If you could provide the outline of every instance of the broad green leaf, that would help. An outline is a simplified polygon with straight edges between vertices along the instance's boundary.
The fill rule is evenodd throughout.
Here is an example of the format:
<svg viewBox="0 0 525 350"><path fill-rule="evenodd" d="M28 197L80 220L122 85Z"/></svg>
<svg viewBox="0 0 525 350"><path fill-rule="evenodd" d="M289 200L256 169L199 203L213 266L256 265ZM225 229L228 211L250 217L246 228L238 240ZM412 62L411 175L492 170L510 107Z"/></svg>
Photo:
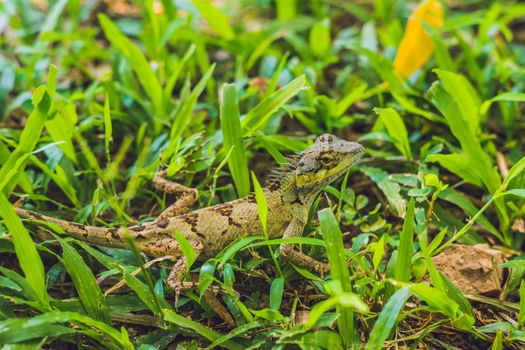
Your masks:
<svg viewBox="0 0 525 350"><path fill-rule="evenodd" d="M291 20L295 18L297 14L297 0L276 0L275 3L276 7L277 17L278 19L283 21L287 20Z"/></svg>
<svg viewBox="0 0 525 350"><path fill-rule="evenodd" d="M461 311L469 315L474 316L473 310L468 300L461 291L446 275L439 271L439 274L444 285L447 296L448 296L457 303Z"/></svg>
<svg viewBox="0 0 525 350"><path fill-rule="evenodd" d="M38 319L39 315L32 319L22 318L13 318L1 321L0 322L0 344L4 345L3 349L7 349L11 348L5 344L14 344L28 341L29 340L47 337L54 337L66 334L76 333L76 331L68 327L61 325L57 325L50 322L43 322Z"/></svg>
<svg viewBox="0 0 525 350"><path fill-rule="evenodd" d="M438 76L442 83L444 88L456 101L460 101L458 105L461 112L460 118L466 120L471 130L476 134L479 132L480 116L479 112L481 105L481 101L477 93L468 80L463 75L439 69L435 69L434 71Z"/></svg>
<svg viewBox="0 0 525 350"><path fill-rule="evenodd" d="M435 154L427 156L425 160L429 162L438 162L439 164L453 173L459 176L466 181L478 187L483 187L483 181L481 176L479 173L472 171L473 167L477 166L472 164L476 161L465 154L453 153L455 154Z"/></svg>
<svg viewBox="0 0 525 350"><path fill-rule="evenodd" d="M268 309L267 307L266 309L258 310L250 310L256 317L264 319L270 321L284 321L285 317L278 311L273 309Z"/></svg>
<svg viewBox="0 0 525 350"><path fill-rule="evenodd" d="M273 310L279 310L281 305L282 298L284 289L284 278L282 277L276 277L272 282L270 288L270 308Z"/></svg>
<svg viewBox="0 0 525 350"><path fill-rule="evenodd" d="M338 334L332 331L326 330L317 330L315 331L306 333L299 338L301 339L289 341L298 346L302 349L312 349L310 350L318 349L343 350L341 339Z"/></svg>
<svg viewBox="0 0 525 350"><path fill-rule="evenodd" d="M213 260L209 260L202 264L199 273L199 281L198 288L201 295L204 293L213 282L215 280L214 275L216 269L217 261Z"/></svg>
<svg viewBox="0 0 525 350"><path fill-rule="evenodd" d="M399 217L404 217L406 213L406 203L400 193L400 187L397 182L391 181L388 174L384 171L378 168L372 167L362 166L358 169L369 177L373 181L375 182L384 194L387 200L392 208Z"/></svg>
<svg viewBox="0 0 525 350"><path fill-rule="evenodd" d="M444 293L437 289L429 286L423 283L414 284L408 285L408 289L413 293L420 299L426 302L430 306L452 319L456 318L459 307L457 304Z"/></svg>

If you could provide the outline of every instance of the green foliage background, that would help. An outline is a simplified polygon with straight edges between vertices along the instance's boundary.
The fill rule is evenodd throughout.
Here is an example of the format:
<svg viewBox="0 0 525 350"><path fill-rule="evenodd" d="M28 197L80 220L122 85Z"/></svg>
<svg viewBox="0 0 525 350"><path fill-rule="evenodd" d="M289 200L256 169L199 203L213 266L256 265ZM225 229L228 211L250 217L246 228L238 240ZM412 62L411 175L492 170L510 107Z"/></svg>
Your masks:
<svg viewBox="0 0 525 350"><path fill-rule="evenodd" d="M163 349L173 342L182 348L291 349L391 348L401 346L436 348L524 348L525 288L521 282L525 264L523 257L525 199L525 124L523 116L525 96L525 5L515 1L445 2L445 27L427 30L436 46L432 60L404 82L393 71L392 62L415 1L269 1L149 0L126 3L93 0L15 1L0 2L0 213L4 225L0 234L0 343L7 348L34 349L82 344L109 349ZM330 260L331 274L322 277L280 259L278 245L284 241L258 237L242 237L213 259L193 265L199 276L199 291L186 291L175 308L173 294L164 283L169 263L153 261L142 273L143 258L135 251L93 247L60 235L39 236L35 227L18 219L11 204L87 224L116 227L150 220L174 200L155 191L149 182L160 166L182 183L200 190L200 207L234 199L260 187L270 168L286 162L285 155L305 149L317 135L327 132L365 144L368 156L341 182L331 185L312 211L312 222L302 238L290 239L310 255ZM432 257L453 243L485 243L505 247L513 258L505 264L507 283L500 299L468 297L433 266ZM213 283L226 291L220 296L238 325L228 332L199 295ZM110 295L103 292L123 280L128 287ZM460 344L444 333L458 334L468 340ZM480 316L488 307L495 311L489 319ZM257 200L262 219L265 212L265 201Z"/></svg>

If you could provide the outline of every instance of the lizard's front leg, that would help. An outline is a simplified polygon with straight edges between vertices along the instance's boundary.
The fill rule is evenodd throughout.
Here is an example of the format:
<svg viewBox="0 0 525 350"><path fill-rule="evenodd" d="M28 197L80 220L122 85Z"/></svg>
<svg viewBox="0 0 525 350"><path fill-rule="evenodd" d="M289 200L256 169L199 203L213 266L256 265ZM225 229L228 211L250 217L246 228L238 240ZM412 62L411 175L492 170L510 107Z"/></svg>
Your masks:
<svg viewBox="0 0 525 350"><path fill-rule="evenodd" d="M168 278L168 284L176 292L176 303L177 303L180 290L184 288L197 286L197 283L192 283L188 284L182 281L184 277L187 267L187 259L183 256L175 263L170 272ZM202 295L212 310L230 326L235 327L235 322L229 312L221 303L213 292L208 288ZM203 244L197 241L192 241L190 242L197 256L202 252Z"/></svg>
<svg viewBox="0 0 525 350"><path fill-rule="evenodd" d="M188 212L191 207L198 199L198 192L196 189L190 188L169 180L166 178L167 174L167 170L161 170L154 175L153 184L155 188L166 193L173 194L179 194L180 196L177 201L164 210L157 218L155 221L161 221L171 217L177 216Z"/></svg>
<svg viewBox="0 0 525 350"><path fill-rule="evenodd" d="M280 249L281 255L287 258L292 262L299 265L313 270L322 275L323 274L329 271L329 265L325 263L319 261L307 255L300 251L294 249L294 244L281 244ZM301 219L293 218L287 228L282 238L297 237L301 237L305 224Z"/></svg>

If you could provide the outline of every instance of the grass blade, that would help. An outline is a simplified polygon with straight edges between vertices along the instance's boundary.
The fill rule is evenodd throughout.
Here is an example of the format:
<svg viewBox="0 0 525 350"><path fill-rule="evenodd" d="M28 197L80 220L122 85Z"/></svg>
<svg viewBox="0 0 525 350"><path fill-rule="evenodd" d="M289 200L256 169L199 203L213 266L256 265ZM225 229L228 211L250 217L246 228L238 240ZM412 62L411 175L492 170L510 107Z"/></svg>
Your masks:
<svg viewBox="0 0 525 350"><path fill-rule="evenodd" d="M62 247L63 253L63 262L69 275L71 276L79 297L88 315L95 319L110 324L110 319L106 302L94 275L78 252L69 244L67 242L56 235L54 235L55 239L59 242Z"/></svg>
<svg viewBox="0 0 525 350"><path fill-rule="evenodd" d="M239 107L237 99L237 92L234 84L225 84L223 87L223 94L220 109L220 118L224 141L223 145L225 151L232 150L228 159L228 163L235 185L239 197L244 197L250 192L250 188L247 159L246 158L244 145L242 140L240 116Z"/></svg>
<svg viewBox="0 0 525 350"><path fill-rule="evenodd" d="M31 238L28 232L17 215L12 206L8 201L4 194L0 192L0 216L2 216L7 227L11 234L17 257L23 272L29 284L38 297L38 301L46 308L49 308L49 296L46 289L45 274L43 263Z"/></svg>
<svg viewBox="0 0 525 350"><path fill-rule="evenodd" d="M257 204L258 214L266 239L268 240L267 224L268 218L268 207L265 195L263 190L261 186L254 173L252 171L252 179L254 186L254 190Z"/></svg>
<svg viewBox="0 0 525 350"><path fill-rule="evenodd" d="M63 334L76 332L77 333L82 333L96 340L101 344L110 349L120 349L131 350L135 349L127 334L118 331L104 323L93 319L75 312L52 311L30 318L8 319L4 321L0 322L0 344L13 343L17 343L23 341L47 336ZM56 324L64 324L69 323L74 325L76 329L67 328L69 331Z"/></svg>
<svg viewBox="0 0 525 350"><path fill-rule="evenodd" d="M410 160L412 159L412 154L408 137L408 133L405 125L403 121L399 115L394 109L390 108L375 108L374 112L379 115L379 119L383 124L385 126L389 136L393 139L395 147L406 157Z"/></svg>
<svg viewBox="0 0 525 350"><path fill-rule="evenodd" d="M289 100L295 96L306 87L306 77L303 75L292 81L263 100L252 109L250 111L242 121L241 125L242 127L244 136L253 134L257 130L264 126L269 118L270 117Z"/></svg>
<svg viewBox="0 0 525 350"><path fill-rule="evenodd" d="M320 224L321 231L326 242L326 248L332 276L334 280L340 281L343 292L352 292L352 287L350 281L350 276L346 261L345 251L342 238L342 233L334 215L331 209L327 208L320 211L318 215ZM338 304L337 309L341 316L338 320L339 333L343 341L343 345L347 347L351 344L354 333L354 311L350 308L342 307Z"/></svg>
<svg viewBox="0 0 525 350"><path fill-rule="evenodd" d="M522 279L520 285L519 292L520 300L519 304L520 306L518 318L518 329L522 330L525 323L525 284Z"/></svg>
<svg viewBox="0 0 525 350"><path fill-rule="evenodd" d="M400 234L400 239L397 258L395 268L394 278L399 281L408 282L411 276L411 261L413 253L413 244L414 222L414 209L415 203L413 198L411 198L408 204L407 212L401 233Z"/></svg>
<svg viewBox="0 0 525 350"><path fill-rule="evenodd" d="M10 172L23 170L25 162L18 162L19 159L26 156L33 151L39 139L46 121L47 115L52 105L52 101L50 95L47 91L45 86L41 86L35 90L33 97L33 103L34 109L27 119L25 126L20 137L20 141L18 145L4 164L0 170L0 179L6 179ZM13 177L1 189L5 195L9 195L16 185L18 181L18 177Z"/></svg>
<svg viewBox="0 0 525 350"><path fill-rule="evenodd" d="M386 340L394 327L399 314L410 295L410 291L404 286L393 294L383 308L377 319L371 332L370 337L366 345L366 350L382 349L384 341Z"/></svg>
<svg viewBox="0 0 525 350"><path fill-rule="evenodd" d="M218 340L222 341L223 335L215 331L196 322L190 320L177 314L171 310L167 309L164 312L164 320L177 326L182 328L191 330L195 332L209 340L213 342ZM244 349L244 347L230 340L227 340L223 342L224 347L235 350L240 350Z"/></svg>
<svg viewBox="0 0 525 350"><path fill-rule="evenodd" d="M104 141L105 149L108 165L111 161L110 154L110 143L112 139L112 122L111 118L110 107L109 94L106 94L104 106L104 136L105 134Z"/></svg>
<svg viewBox="0 0 525 350"><path fill-rule="evenodd" d="M235 38L235 35L231 27L227 18L222 11L217 8L212 1L208 0L192 0L192 2L198 9L200 13L206 20L210 26L218 35L227 40L231 40Z"/></svg>
<svg viewBox="0 0 525 350"><path fill-rule="evenodd" d="M158 116L164 116L165 112L162 89L160 82L142 51L128 38L122 34L117 26L110 18L103 14L99 14L98 17L100 24L108 41L121 53L129 59L134 71L138 78L146 94L151 100L156 112Z"/></svg>

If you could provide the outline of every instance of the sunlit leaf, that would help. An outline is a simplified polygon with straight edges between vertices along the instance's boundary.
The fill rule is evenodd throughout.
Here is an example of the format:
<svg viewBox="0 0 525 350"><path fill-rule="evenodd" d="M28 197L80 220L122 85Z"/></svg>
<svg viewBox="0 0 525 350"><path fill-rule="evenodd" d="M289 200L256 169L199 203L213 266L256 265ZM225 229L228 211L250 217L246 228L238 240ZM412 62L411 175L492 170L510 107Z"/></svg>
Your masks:
<svg viewBox="0 0 525 350"><path fill-rule="evenodd" d="M417 7L412 13L408 21L403 38L399 46L397 54L393 64L396 72L404 77L408 77L423 66L431 58L434 48L434 43L432 39L426 31L423 24L425 23L434 28L438 28L444 25L444 11L441 3L437 0L426 0Z"/></svg>

